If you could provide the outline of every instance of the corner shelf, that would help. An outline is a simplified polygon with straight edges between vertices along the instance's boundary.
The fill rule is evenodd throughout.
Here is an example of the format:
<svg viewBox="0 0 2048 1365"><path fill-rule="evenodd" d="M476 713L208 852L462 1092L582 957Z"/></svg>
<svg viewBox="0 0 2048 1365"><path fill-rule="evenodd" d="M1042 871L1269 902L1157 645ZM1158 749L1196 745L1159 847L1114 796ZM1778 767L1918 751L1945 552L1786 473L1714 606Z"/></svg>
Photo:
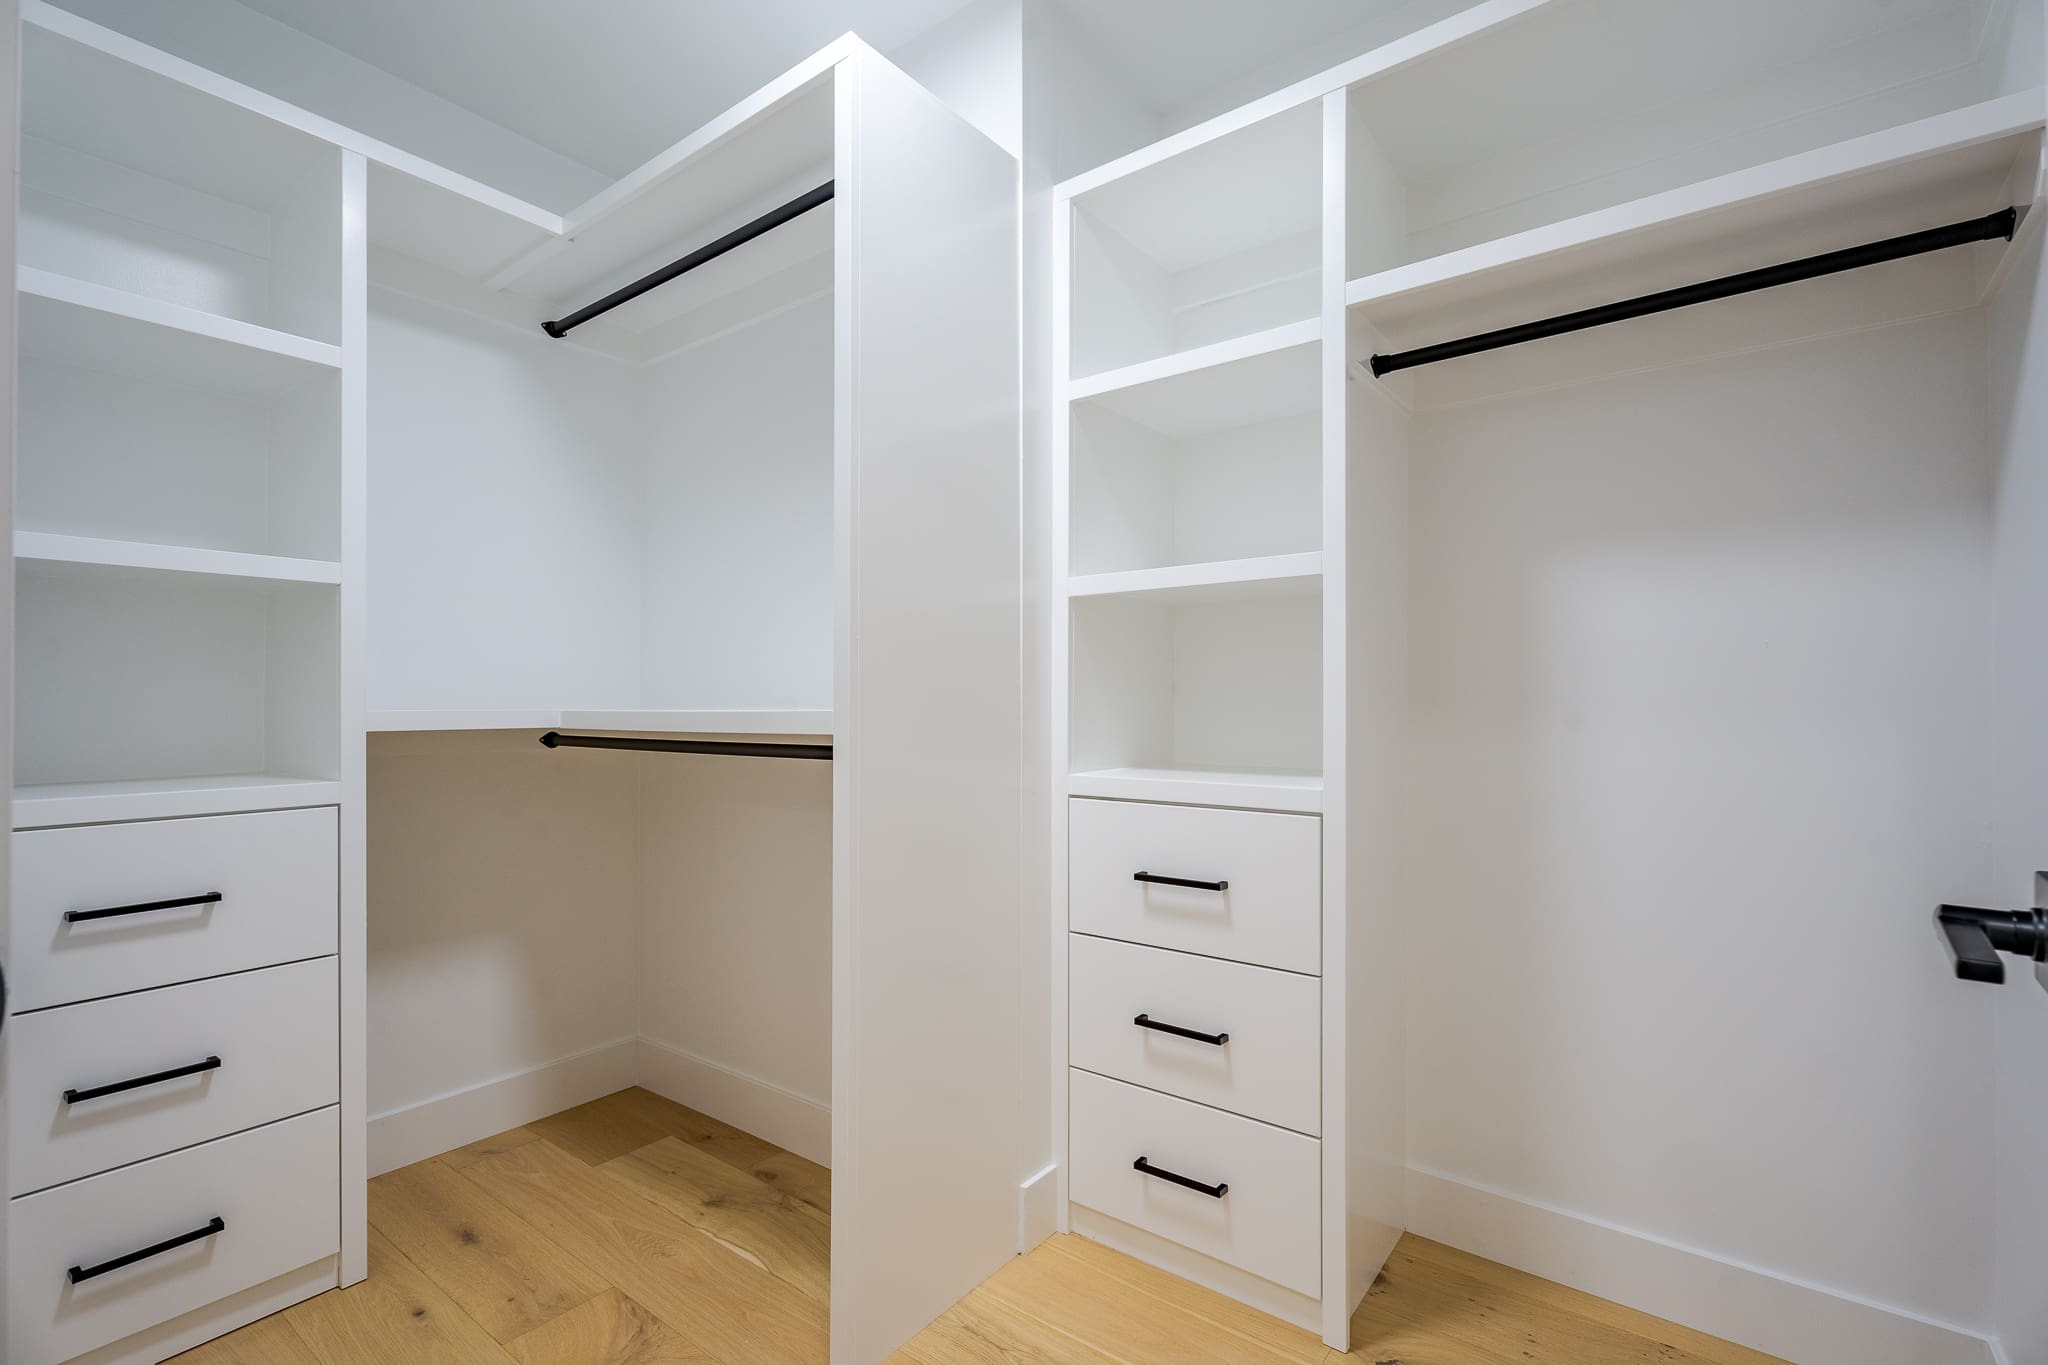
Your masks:
<svg viewBox="0 0 2048 1365"><path fill-rule="evenodd" d="M1112 595L1169 605L1240 601L1311 594L1320 589L1324 558L1319 551L1080 576L1068 579L1068 596L1076 598Z"/></svg>
<svg viewBox="0 0 2048 1365"><path fill-rule="evenodd" d="M294 808L335 804L341 800L343 784L332 780L264 774L232 775L16 786L13 790L13 827L18 829Z"/></svg>
<svg viewBox="0 0 2048 1365"><path fill-rule="evenodd" d="M830 739L833 719L830 709L769 710L765 709L690 710L636 709L604 710L510 709L498 710L411 710L383 709L368 712L367 729L374 733L452 731L576 729L640 733L781 736Z"/></svg>
<svg viewBox="0 0 2048 1365"><path fill-rule="evenodd" d="M110 370L204 388L267 393L341 366L341 349L334 345L32 267L17 268L22 354L88 369Z"/></svg>
<svg viewBox="0 0 2048 1365"><path fill-rule="evenodd" d="M283 582L337 585L341 582L341 565L336 562L19 530L15 536L16 559Z"/></svg>
<svg viewBox="0 0 2048 1365"><path fill-rule="evenodd" d="M1323 783L1321 774L1283 771L1137 768L1117 768L1071 773L1068 779L1069 796L1129 800L1172 804L1207 805L1313 814L1321 814Z"/></svg>

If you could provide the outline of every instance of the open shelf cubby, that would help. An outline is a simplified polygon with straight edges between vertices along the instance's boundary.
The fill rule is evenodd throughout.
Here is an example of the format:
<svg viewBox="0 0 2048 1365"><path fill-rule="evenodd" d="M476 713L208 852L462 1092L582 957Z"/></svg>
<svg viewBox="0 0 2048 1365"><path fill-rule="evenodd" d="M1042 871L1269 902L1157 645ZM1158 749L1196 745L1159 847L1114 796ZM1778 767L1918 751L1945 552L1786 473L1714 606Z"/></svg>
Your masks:
<svg viewBox="0 0 2048 1365"><path fill-rule="evenodd" d="M1076 575L1108 574L1275 556L1296 556L1320 550L1320 349L1311 328L1307 340L1090 396L1073 403L1070 442L1070 572Z"/></svg>
<svg viewBox="0 0 2048 1365"><path fill-rule="evenodd" d="M1998 74L1981 39L1992 7L1983 0L1919 0L1891 5L1859 0L1725 0L1705 7L1690 0L1559 0L1371 76L1351 86L1348 137L1348 274L1356 279L1932 115L1995 94ZM1754 35L1768 32L1774 46L1760 64Z"/></svg>
<svg viewBox="0 0 2048 1365"><path fill-rule="evenodd" d="M251 111L32 24L23 30L22 146L18 256L22 265L316 341L340 341L341 163L337 148Z"/></svg>
<svg viewBox="0 0 2048 1365"><path fill-rule="evenodd" d="M1070 790L1076 794L1147 796L1151 799L1217 801L1290 809L1314 809L1321 792L1322 602L1319 576L1164 591L1077 597L1071 603ZM1223 790L1229 786L1271 788L1267 797L1250 799ZM1184 794L1199 784L1206 794Z"/></svg>
<svg viewBox="0 0 2048 1365"><path fill-rule="evenodd" d="M327 783L337 776L339 760L338 590L331 585L170 572L90 563L23 560L17 571L17 711L15 777L17 801L77 784L109 784L100 790L117 796L139 784L160 795L289 781Z"/></svg>
<svg viewBox="0 0 2048 1365"><path fill-rule="evenodd" d="M331 562L339 557L339 377L316 342L285 352L175 325L189 311L36 272L23 272L15 521L23 536L164 546L150 563L177 568L175 549L329 562L325 571L296 566L223 565L221 571L333 581Z"/></svg>
<svg viewBox="0 0 2048 1365"><path fill-rule="evenodd" d="M1072 244L1071 375L1077 379L1318 316L1320 302L1321 132L1319 111L1313 104L1297 107L1076 197Z"/></svg>

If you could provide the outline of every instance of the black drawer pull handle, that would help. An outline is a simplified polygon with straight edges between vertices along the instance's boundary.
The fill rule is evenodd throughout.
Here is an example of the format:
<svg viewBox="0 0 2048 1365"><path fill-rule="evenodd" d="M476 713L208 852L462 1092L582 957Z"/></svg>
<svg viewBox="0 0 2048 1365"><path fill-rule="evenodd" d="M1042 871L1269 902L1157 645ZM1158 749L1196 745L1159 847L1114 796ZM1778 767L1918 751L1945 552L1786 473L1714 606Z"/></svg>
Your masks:
<svg viewBox="0 0 2048 1365"><path fill-rule="evenodd" d="M218 1069L224 1064L219 1056L209 1056L202 1061L173 1069L86 1089L66 1089L63 1097L66 1104L73 1104Z"/></svg>
<svg viewBox="0 0 2048 1365"><path fill-rule="evenodd" d="M1152 1165L1147 1158L1141 1156L1133 1162L1133 1168L1141 1173L1220 1199L1228 1193L1229 1187L1227 1183L1209 1185Z"/></svg>
<svg viewBox="0 0 2048 1365"><path fill-rule="evenodd" d="M1228 880L1208 881L1188 879L1154 874L1144 871L1133 873L1133 881L1220 892L1228 890L1229 884Z"/></svg>
<svg viewBox="0 0 2048 1365"><path fill-rule="evenodd" d="M154 1245L90 1267L73 1266L67 1272L69 1281L74 1284L86 1281L220 1233L225 1230L224 1220L216 1215L205 1226Z"/></svg>
<svg viewBox="0 0 2048 1365"><path fill-rule="evenodd" d="M1140 1013L1132 1020L1136 1026L1217 1046L1225 1045L1231 1040L1228 1032L1210 1034L1151 1020L1147 1014Z"/></svg>
<svg viewBox="0 0 2048 1365"><path fill-rule="evenodd" d="M223 893L215 891L199 895L89 910L73 910L64 912L64 921L71 923L138 914L177 908L218 903L224 899Z"/></svg>

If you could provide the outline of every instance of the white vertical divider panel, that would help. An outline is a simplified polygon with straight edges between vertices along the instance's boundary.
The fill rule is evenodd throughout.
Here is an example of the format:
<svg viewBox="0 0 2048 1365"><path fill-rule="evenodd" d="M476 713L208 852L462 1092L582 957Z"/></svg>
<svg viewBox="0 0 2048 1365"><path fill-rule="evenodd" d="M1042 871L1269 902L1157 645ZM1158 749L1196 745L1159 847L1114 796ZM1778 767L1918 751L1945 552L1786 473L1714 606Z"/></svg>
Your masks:
<svg viewBox="0 0 2048 1365"><path fill-rule="evenodd" d="M342 571L338 619L339 777L343 785L339 813L338 939L340 995L340 1284L345 1287L367 1277L366 938L366 621L368 357L367 161L359 152L342 151L339 330L342 350L338 489Z"/></svg>
<svg viewBox="0 0 2048 1365"><path fill-rule="evenodd" d="M1344 1352L1349 1350L1347 1201L1348 1071L1347 943L1349 931L1347 885L1348 740L1347 649L1347 495L1345 294L1348 264L1346 171L1347 93L1341 89L1322 98L1322 264L1321 295L1323 639L1322 954L1322 1336L1327 1345Z"/></svg>
<svg viewBox="0 0 2048 1365"><path fill-rule="evenodd" d="M14 600L13 513L16 356L16 292L11 287L0 291L0 614L4 614L6 629L0 631L0 774L7 776L11 795L13 767L13 606ZM0 0L0 269L11 283L15 273L15 231L18 176L19 53L20 31L17 0ZM10 1189L7 1152L9 1074L5 1005L0 1003L0 1190ZM0 945L11 942L9 918L11 907L11 836L0 838ZM8 1339L8 1307L4 1286L12 1282L6 1260L8 1203L0 1198L0 1343Z"/></svg>
<svg viewBox="0 0 2048 1365"><path fill-rule="evenodd" d="M834 783L833 1362L873 1365L1002 1264L1015 1248L1019 1183L1028 1175L1038 1106L1024 1093L1020 987L1021 743L1020 445L1017 163L872 51L856 46L837 71L835 779Z"/></svg>
<svg viewBox="0 0 2048 1365"><path fill-rule="evenodd" d="M1069 1137L1070 1080L1069 893L1068 877L1071 746L1072 607L1066 584L1072 568L1071 463L1072 404L1067 397L1072 366L1071 305L1074 214L1071 198L1058 188L1053 191L1052 292L1052 404L1050 527L1050 588L1047 656L1052 681L1048 733L1049 761L1049 831L1051 971L1050 1112L1055 1174L1056 1227L1061 1234L1071 1232Z"/></svg>

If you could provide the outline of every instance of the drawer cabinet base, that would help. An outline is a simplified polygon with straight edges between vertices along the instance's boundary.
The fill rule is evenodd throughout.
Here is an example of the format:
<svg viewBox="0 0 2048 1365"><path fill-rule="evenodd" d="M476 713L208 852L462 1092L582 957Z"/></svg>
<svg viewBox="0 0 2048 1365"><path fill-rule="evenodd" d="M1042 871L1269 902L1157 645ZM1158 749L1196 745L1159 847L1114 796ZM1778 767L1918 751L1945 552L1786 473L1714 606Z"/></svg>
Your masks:
<svg viewBox="0 0 2048 1365"><path fill-rule="evenodd" d="M1098 1211L1075 1203L1069 1211L1072 1232L1318 1335L1323 1331L1320 1300L1299 1293Z"/></svg>

